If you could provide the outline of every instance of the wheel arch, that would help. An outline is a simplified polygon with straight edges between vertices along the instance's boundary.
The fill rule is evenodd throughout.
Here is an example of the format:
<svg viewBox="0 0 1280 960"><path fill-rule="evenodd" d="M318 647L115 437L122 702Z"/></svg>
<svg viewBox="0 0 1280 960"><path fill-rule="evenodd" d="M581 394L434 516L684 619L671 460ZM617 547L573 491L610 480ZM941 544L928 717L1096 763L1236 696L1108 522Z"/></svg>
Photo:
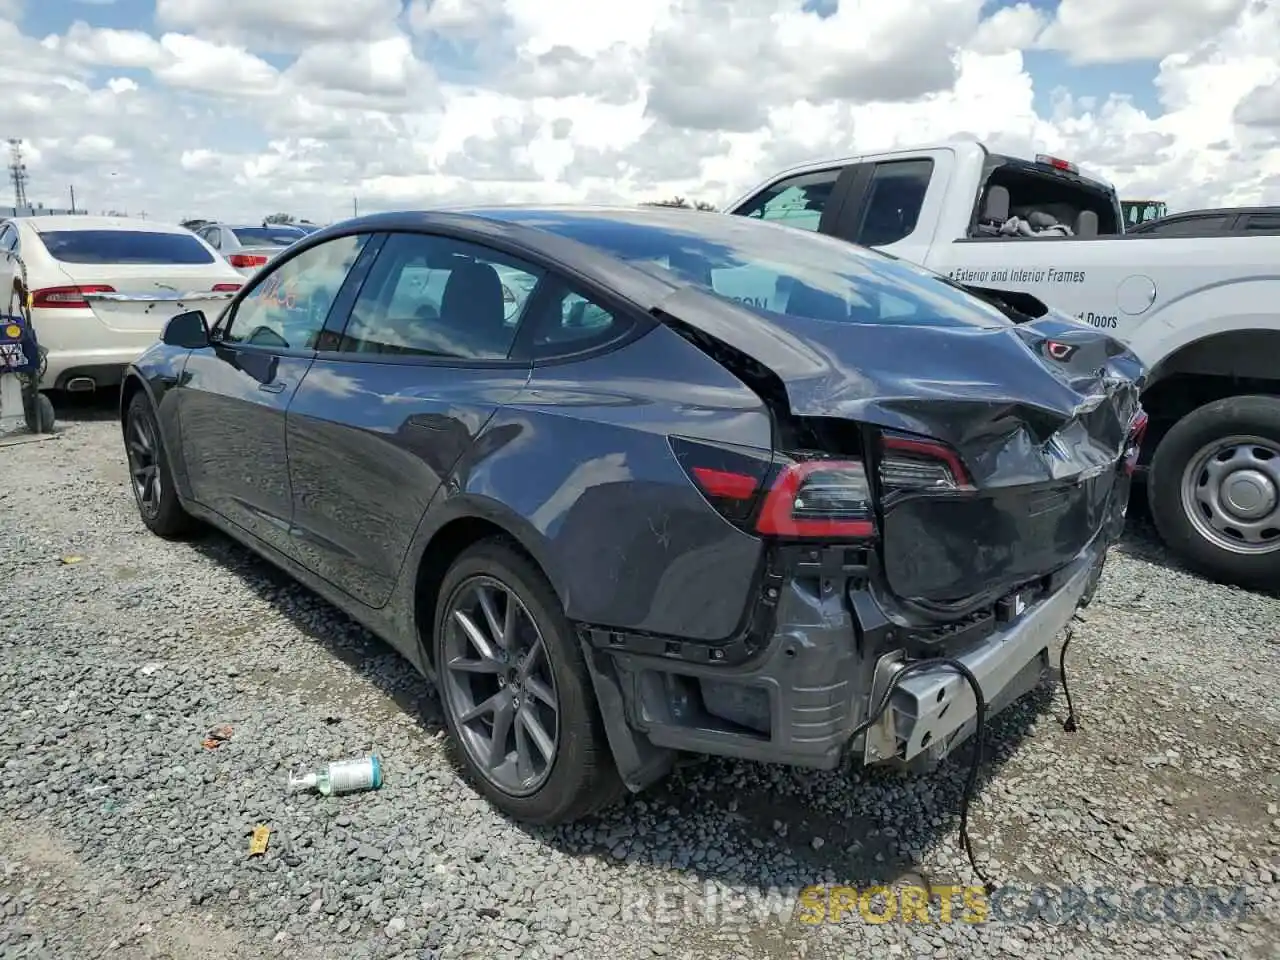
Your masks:
<svg viewBox="0 0 1280 960"><path fill-rule="evenodd" d="M435 515L420 535L412 582L412 613L414 620L414 633L422 647L425 663L434 671L434 649L431 636L440 598L440 588L449 569L460 555L474 545L488 539L500 539L527 557L547 579L561 606L567 606L567 597L542 535L529 523L497 500L460 492L430 511Z"/></svg>
<svg viewBox="0 0 1280 960"><path fill-rule="evenodd" d="M1216 330L1186 341L1152 366L1142 404L1153 420L1142 459L1146 462L1169 428L1192 411L1210 403L1233 396L1257 394L1280 395L1280 378L1271 359L1280 354L1280 328L1251 327L1243 329Z"/></svg>
<svg viewBox="0 0 1280 960"><path fill-rule="evenodd" d="M141 392L145 394L154 406L155 398L144 377L134 368L130 366L126 370L121 383L119 401L119 419L122 433L124 429L125 415L134 396Z"/></svg>

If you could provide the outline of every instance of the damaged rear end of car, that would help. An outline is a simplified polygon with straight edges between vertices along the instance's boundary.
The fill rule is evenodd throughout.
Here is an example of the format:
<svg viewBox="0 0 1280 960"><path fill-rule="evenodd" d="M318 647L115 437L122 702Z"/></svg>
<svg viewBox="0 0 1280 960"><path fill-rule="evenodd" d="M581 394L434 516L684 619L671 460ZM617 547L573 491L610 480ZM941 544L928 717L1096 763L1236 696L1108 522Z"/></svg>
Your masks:
<svg viewBox="0 0 1280 960"><path fill-rule="evenodd" d="M865 762L930 767L975 732L980 713L996 713L1039 685L1048 671L1050 648L1078 609L1091 600L1109 547L1123 529L1131 477L1146 420L1138 400L1144 373L1135 355L1106 335L1051 314L1034 319L951 286L921 322L827 319L817 305L798 307L805 292L793 286L788 304L815 316L774 312L765 305L688 285L655 307L653 315L754 389L772 414L772 450L736 448L672 436L671 452L723 519L762 539L764 556L755 606L739 642L710 650L705 661L672 663L662 650L597 657L629 726L620 767L650 770L666 751L691 751L833 770L850 756ZM610 638L599 630L589 647L604 655Z"/></svg>
<svg viewBox="0 0 1280 960"><path fill-rule="evenodd" d="M711 509L760 545L760 566L737 634L713 645L580 625L582 643L619 771L634 791L659 778L679 751L833 770L851 757L866 762L930 766L971 735L983 720L1036 687L1045 676L1051 645L1095 590L1108 549L1123 529L1132 472L1146 422L1138 399L1145 373L1135 354L1101 332L991 290L971 291L908 263L822 236L737 218L655 213L629 216L625 230L586 216L540 214L538 225L595 247L669 286L644 307L656 320L751 389L769 414L769 446L743 447L698 435L696 420L668 438L671 454Z"/></svg>

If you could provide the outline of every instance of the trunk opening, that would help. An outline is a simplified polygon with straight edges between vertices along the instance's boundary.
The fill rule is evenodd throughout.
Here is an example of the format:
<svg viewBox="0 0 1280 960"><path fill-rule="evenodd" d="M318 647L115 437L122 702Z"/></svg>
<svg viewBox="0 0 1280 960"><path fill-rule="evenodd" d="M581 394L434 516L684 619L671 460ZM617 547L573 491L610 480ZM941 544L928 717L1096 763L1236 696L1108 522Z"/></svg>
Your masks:
<svg viewBox="0 0 1280 960"><path fill-rule="evenodd" d="M878 561L869 575L879 595L916 624L962 624L1016 591L1043 590L1055 573L1070 565L1114 519L1116 495L1124 496L1122 462L1137 386L1085 400L1079 387L1064 377L1051 383L1074 404L1057 409L1021 399L1039 361L1023 352L1017 359L1028 366L1011 375L1008 400L992 389L980 400L945 394L938 379L923 396L902 395L897 383L849 408L850 417L824 411L840 409L843 385L856 375L832 366L810 376L803 415L793 411L795 383L721 338L656 309L660 321L747 384L763 401L773 421L774 466L758 478L742 478L745 490L771 490L793 460L828 459L832 468L813 489L797 487L776 498L797 516L814 506L831 514L837 505L829 490L839 488L848 503L855 473L864 477L865 535L859 538ZM788 532L816 549L849 544L851 538L799 533L793 525ZM1069 344L1074 364L1091 363L1089 346ZM704 493L709 479L726 483L714 470L703 478ZM756 533L778 533L778 527L752 526ZM903 365L903 357L891 356L889 363Z"/></svg>

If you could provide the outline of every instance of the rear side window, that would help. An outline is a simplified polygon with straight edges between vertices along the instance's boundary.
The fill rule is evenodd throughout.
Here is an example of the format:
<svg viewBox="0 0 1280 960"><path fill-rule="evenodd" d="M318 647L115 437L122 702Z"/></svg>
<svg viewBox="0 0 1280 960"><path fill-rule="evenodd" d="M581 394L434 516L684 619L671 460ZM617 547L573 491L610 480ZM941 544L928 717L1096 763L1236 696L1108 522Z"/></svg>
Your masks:
<svg viewBox="0 0 1280 960"><path fill-rule="evenodd" d="M1280 234L1280 215L1272 214L1252 214L1245 217L1244 232L1249 232L1271 234Z"/></svg>
<svg viewBox="0 0 1280 960"><path fill-rule="evenodd" d="M1164 222L1154 222L1141 232L1154 236L1202 236L1224 231L1227 223L1227 216L1215 216L1217 217L1190 218L1171 220Z"/></svg>
<svg viewBox="0 0 1280 960"><path fill-rule="evenodd" d="M244 246L287 246L302 238L305 234L297 230L278 228L274 229L269 228L236 228L232 230L238 242Z"/></svg>
<svg viewBox="0 0 1280 960"><path fill-rule="evenodd" d="M541 271L502 253L462 241L434 235L394 233L385 242L353 306L339 350L352 353L430 357L470 360L501 360L509 356L523 312L541 276Z"/></svg>
<svg viewBox="0 0 1280 960"><path fill-rule="evenodd" d="M191 234L129 230L69 230L40 232L41 240L54 258L65 263L88 264L191 265L214 263L214 255Z"/></svg>
<svg viewBox="0 0 1280 960"><path fill-rule="evenodd" d="M934 167L932 159L913 159L909 160L882 162L876 165L868 190L861 223L855 238L856 242L866 246L882 246L894 243L910 235L915 230Z"/></svg>

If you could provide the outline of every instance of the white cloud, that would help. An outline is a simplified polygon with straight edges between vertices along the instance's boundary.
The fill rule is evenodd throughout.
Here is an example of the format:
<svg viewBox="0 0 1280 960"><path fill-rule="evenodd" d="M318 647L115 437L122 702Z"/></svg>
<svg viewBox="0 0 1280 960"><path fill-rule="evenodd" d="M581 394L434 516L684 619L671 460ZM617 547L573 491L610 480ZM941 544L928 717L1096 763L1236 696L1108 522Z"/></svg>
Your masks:
<svg viewBox="0 0 1280 960"><path fill-rule="evenodd" d="M146 68L159 66L165 62L165 51L159 42L149 34L140 30L96 29L81 20L73 23L64 36L50 35L41 43L46 49L63 55L75 62L91 65L124 68Z"/></svg>
<svg viewBox="0 0 1280 960"><path fill-rule="evenodd" d="M355 196L363 209L483 200L634 200L676 195L722 202L786 164L960 135L981 138L997 150L1062 154L1108 177L1126 194L1166 198L1175 206L1280 200L1280 0L1062 0L1053 15L1025 0L995 11L985 0L920 0L912 4L843 0L829 19L802 12L801 0L557 0L318 0L264 5L260 0L157 0L155 22L111 29L93 26L94 6L77 7L79 18L42 40L23 36L0 1L0 41L10 54L0 65L0 128L27 139L30 194L52 205L68 183L91 208L146 209L150 215L252 217L284 208L321 221L348 215ZM1141 110L1153 93L1118 89L1103 97L1049 88L1028 73L1022 50L1057 50L1076 64L1141 62L1135 76L1155 74L1159 109Z"/></svg>
<svg viewBox="0 0 1280 960"><path fill-rule="evenodd" d="M1137 59L1159 59L1178 52L1232 23L1251 0L1125 0L1121 2L1106 0L1061 0L1054 20L1040 37L1041 45L1067 52L1072 60L1079 63L1115 62Z"/></svg>
<svg viewBox="0 0 1280 960"><path fill-rule="evenodd" d="M331 40L377 39L396 31L395 22L401 11L400 0L276 0L156 0L156 21L162 27L232 44L250 44L263 51L300 50L313 43Z"/></svg>
<svg viewBox="0 0 1280 960"><path fill-rule="evenodd" d="M1020 2L1013 6L1001 8L981 23L969 45L971 50L985 54L998 54L1031 47L1047 25L1047 18L1041 10L1026 2Z"/></svg>

